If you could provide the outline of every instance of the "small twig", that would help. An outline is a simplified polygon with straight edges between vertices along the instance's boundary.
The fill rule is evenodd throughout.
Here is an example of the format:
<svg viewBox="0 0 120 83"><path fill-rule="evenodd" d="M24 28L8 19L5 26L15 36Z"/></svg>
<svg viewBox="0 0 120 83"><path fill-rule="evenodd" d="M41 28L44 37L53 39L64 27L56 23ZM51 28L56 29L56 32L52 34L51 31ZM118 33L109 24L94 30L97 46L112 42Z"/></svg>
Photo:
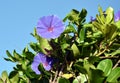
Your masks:
<svg viewBox="0 0 120 83"><path fill-rule="evenodd" d="M64 65L62 65L62 67L58 75L59 75L59 78L63 73L62 72L64 68Z"/></svg>
<svg viewBox="0 0 120 83"><path fill-rule="evenodd" d="M113 58L118 58L118 56L106 56L108 57L104 56L99 57L102 59L105 59L108 58L106 59L110 58L108 59Z"/></svg>
<svg viewBox="0 0 120 83"><path fill-rule="evenodd" d="M119 65L120 61L120 58L114 66L113 69L117 67Z"/></svg>
<svg viewBox="0 0 120 83"><path fill-rule="evenodd" d="M96 56L99 56L104 53L107 49L107 46L103 51L99 52Z"/></svg>
<svg viewBox="0 0 120 83"><path fill-rule="evenodd" d="M108 50L108 47L110 47L114 41L114 40L110 42L105 48L105 49L97 54L96 55L96 56L100 56L102 54L107 50Z"/></svg>
<svg viewBox="0 0 120 83"><path fill-rule="evenodd" d="M52 74L49 80L49 83L52 83Z"/></svg>
<svg viewBox="0 0 120 83"><path fill-rule="evenodd" d="M53 82L50 83L57 83L54 81L56 81L58 74L58 69L55 74L55 76Z"/></svg>

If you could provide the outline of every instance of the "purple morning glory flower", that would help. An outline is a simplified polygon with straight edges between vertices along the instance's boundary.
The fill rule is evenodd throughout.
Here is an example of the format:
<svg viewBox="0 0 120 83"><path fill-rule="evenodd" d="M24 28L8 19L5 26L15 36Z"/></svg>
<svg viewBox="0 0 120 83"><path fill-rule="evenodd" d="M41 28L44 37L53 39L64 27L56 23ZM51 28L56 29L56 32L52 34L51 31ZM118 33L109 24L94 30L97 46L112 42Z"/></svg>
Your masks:
<svg viewBox="0 0 120 83"><path fill-rule="evenodd" d="M49 57L42 53L38 53L34 58L33 62L31 66L32 70L37 74L41 74L41 73L38 68L38 67L40 64L40 62L43 66L45 70L49 71L52 67L54 60L52 57Z"/></svg>
<svg viewBox="0 0 120 83"><path fill-rule="evenodd" d="M91 22L95 21L97 19L91 16L90 18Z"/></svg>
<svg viewBox="0 0 120 83"><path fill-rule="evenodd" d="M115 22L119 21L120 19L120 9L115 15L115 19L114 17Z"/></svg>
<svg viewBox="0 0 120 83"><path fill-rule="evenodd" d="M53 15L49 16L45 16L39 19L38 24L37 22L37 27L36 31L37 29L37 34L42 37L48 39L52 39L50 38L54 39L60 36L60 35L64 30L65 28L63 23L62 20L60 20L57 16Z"/></svg>

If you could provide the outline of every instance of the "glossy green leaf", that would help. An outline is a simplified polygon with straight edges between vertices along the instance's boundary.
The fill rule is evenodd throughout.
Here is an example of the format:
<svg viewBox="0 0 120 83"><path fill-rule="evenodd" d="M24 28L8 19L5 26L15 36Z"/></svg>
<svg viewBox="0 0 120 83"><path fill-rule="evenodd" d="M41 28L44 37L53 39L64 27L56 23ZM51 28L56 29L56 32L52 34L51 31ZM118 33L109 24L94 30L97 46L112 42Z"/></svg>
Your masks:
<svg viewBox="0 0 120 83"><path fill-rule="evenodd" d="M89 73L91 73L87 76L89 76L89 83L104 83L104 78L105 80L104 73L100 70L95 70L91 69Z"/></svg>
<svg viewBox="0 0 120 83"><path fill-rule="evenodd" d="M61 78L58 79L58 83L70 83L69 80L61 77Z"/></svg>
<svg viewBox="0 0 120 83"><path fill-rule="evenodd" d="M83 23L85 20L86 15L87 17L87 10L83 8L80 13L79 16L79 24Z"/></svg>
<svg viewBox="0 0 120 83"><path fill-rule="evenodd" d="M0 78L0 83L4 83L5 82L1 79L3 78Z"/></svg>
<svg viewBox="0 0 120 83"><path fill-rule="evenodd" d="M35 83L49 83L49 80L46 78L41 78L39 82L32 82Z"/></svg>
<svg viewBox="0 0 120 83"><path fill-rule="evenodd" d="M120 29L120 21L118 21L115 23L118 28Z"/></svg>
<svg viewBox="0 0 120 83"><path fill-rule="evenodd" d="M99 24L99 23L95 21L91 23L93 24L93 26L103 33L103 31L101 27L104 25Z"/></svg>
<svg viewBox="0 0 120 83"><path fill-rule="evenodd" d="M104 24L104 20L102 19L104 19L104 15L102 14L101 16L97 14L96 17L97 21L102 25Z"/></svg>
<svg viewBox="0 0 120 83"><path fill-rule="evenodd" d="M6 53L9 58L3 58L6 60L10 61L15 62L15 58L12 56L8 50L6 50Z"/></svg>
<svg viewBox="0 0 120 83"><path fill-rule="evenodd" d="M19 61L22 60L21 54L20 56L14 49L13 54L15 59Z"/></svg>
<svg viewBox="0 0 120 83"><path fill-rule="evenodd" d="M68 18L68 20L77 25L79 25L85 21L85 16L86 18L87 13L86 9L82 9L81 12L78 11L74 9L70 10L72 11L67 15L67 17L65 17L64 21Z"/></svg>
<svg viewBox="0 0 120 83"><path fill-rule="evenodd" d="M30 46L35 52L40 52L41 50L41 48L40 48L38 43L34 43L32 42L31 41ZM24 53L24 52L23 51L23 53Z"/></svg>
<svg viewBox="0 0 120 83"><path fill-rule="evenodd" d="M8 77L8 75L6 71L3 71L2 74L2 78L0 78L0 82L1 83L1 82L3 83L6 82L4 83L10 83L10 81ZM3 82L2 82L2 81L5 81Z"/></svg>
<svg viewBox="0 0 120 83"><path fill-rule="evenodd" d="M81 83L81 76L77 76L73 81L72 83L79 83L80 82Z"/></svg>
<svg viewBox="0 0 120 83"><path fill-rule="evenodd" d="M52 48L49 43L47 39L41 38L40 37L39 44L39 45L41 49L44 54L48 54L47 53L45 49L50 50L52 50Z"/></svg>
<svg viewBox="0 0 120 83"><path fill-rule="evenodd" d="M73 76L73 74L63 74L62 77L68 79L72 78Z"/></svg>
<svg viewBox="0 0 120 83"><path fill-rule="evenodd" d="M110 39L113 40L117 35L117 29L116 25L112 24L108 25L107 25L104 30L104 33L106 37L106 39Z"/></svg>
<svg viewBox="0 0 120 83"><path fill-rule="evenodd" d="M98 6L98 10L100 15L103 15L103 11L101 6Z"/></svg>
<svg viewBox="0 0 120 83"><path fill-rule="evenodd" d="M24 54L29 61L33 61L33 59L35 55L31 52L27 51L29 52L25 52Z"/></svg>
<svg viewBox="0 0 120 83"><path fill-rule="evenodd" d="M80 75L75 78L72 83L83 83L87 82L87 78L86 78L85 74L81 74L80 72Z"/></svg>
<svg viewBox="0 0 120 83"><path fill-rule="evenodd" d="M120 76L120 67L116 67L116 68L112 70L110 74L107 78L106 80L109 82L116 83L117 80Z"/></svg>
<svg viewBox="0 0 120 83"><path fill-rule="evenodd" d="M8 76L7 71L3 71L2 74L2 78L4 81L7 80Z"/></svg>
<svg viewBox="0 0 120 83"><path fill-rule="evenodd" d="M107 24L111 23L114 19L113 18L114 11L112 7L111 7L107 8L107 9L105 13L107 14L106 18L106 22Z"/></svg>
<svg viewBox="0 0 120 83"><path fill-rule="evenodd" d="M79 35L79 39L80 43L83 43L85 39L85 28L84 27L80 30Z"/></svg>
<svg viewBox="0 0 120 83"><path fill-rule="evenodd" d="M73 52L75 58L80 57L80 52L77 46L75 45L77 44L73 44L71 48Z"/></svg>
<svg viewBox="0 0 120 83"><path fill-rule="evenodd" d="M76 64L74 64L75 69L81 73L86 74L87 72L87 71L83 66Z"/></svg>
<svg viewBox="0 0 120 83"><path fill-rule="evenodd" d="M66 16L65 18L64 16L63 22L65 22L68 18L68 16Z"/></svg>
<svg viewBox="0 0 120 83"><path fill-rule="evenodd" d="M105 53L105 56L114 56L118 54L120 54L120 49L116 49L116 50L110 53Z"/></svg>
<svg viewBox="0 0 120 83"><path fill-rule="evenodd" d="M76 33L76 31L73 25L68 25L65 30L64 33Z"/></svg>
<svg viewBox="0 0 120 83"><path fill-rule="evenodd" d="M78 14L79 16L79 11L78 11L74 9L72 9L70 13L68 15L68 20L72 21L71 22L79 24L78 23L78 18L79 20Z"/></svg>
<svg viewBox="0 0 120 83"><path fill-rule="evenodd" d="M88 63L94 64L96 62L100 61L100 58L96 56L90 56L88 60L90 62Z"/></svg>
<svg viewBox="0 0 120 83"><path fill-rule="evenodd" d="M14 71L10 72L10 73L9 77L11 82L14 83L18 83L19 81L19 75L17 71Z"/></svg>
<svg viewBox="0 0 120 83"><path fill-rule="evenodd" d="M101 61L100 62L97 66L97 69L99 69L103 71L105 76L108 76L110 73L112 69L113 64L111 60L110 59L106 59Z"/></svg>

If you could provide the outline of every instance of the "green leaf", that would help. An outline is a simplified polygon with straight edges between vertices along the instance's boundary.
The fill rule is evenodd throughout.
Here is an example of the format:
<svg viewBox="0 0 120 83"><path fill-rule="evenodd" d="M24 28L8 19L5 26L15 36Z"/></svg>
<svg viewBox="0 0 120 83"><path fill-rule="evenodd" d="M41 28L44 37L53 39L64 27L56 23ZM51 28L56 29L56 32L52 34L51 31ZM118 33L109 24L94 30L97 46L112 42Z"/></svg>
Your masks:
<svg viewBox="0 0 120 83"><path fill-rule="evenodd" d="M110 74L107 78L106 80L109 82L116 83L117 80L120 76L120 67L116 67L116 68L112 70Z"/></svg>
<svg viewBox="0 0 120 83"><path fill-rule="evenodd" d="M117 49L111 53L105 53L105 56L114 56L118 54L120 54L120 49Z"/></svg>
<svg viewBox="0 0 120 83"><path fill-rule="evenodd" d="M105 27L104 32L104 33L106 37L106 39L110 39L113 40L117 35L117 29L116 25L112 24L109 24Z"/></svg>
<svg viewBox="0 0 120 83"><path fill-rule="evenodd" d="M27 51L29 52L25 52L24 54L29 61L33 61L33 59L35 55L31 52Z"/></svg>
<svg viewBox="0 0 120 83"><path fill-rule="evenodd" d="M63 19L63 23L64 22L68 19L68 15Z"/></svg>
<svg viewBox="0 0 120 83"><path fill-rule="evenodd" d="M116 25L120 30L120 21L118 21L117 20Z"/></svg>
<svg viewBox="0 0 120 83"><path fill-rule="evenodd" d="M71 47L72 50L75 58L80 57L80 52L76 44L74 43Z"/></svg>
<svg viewBox="0 0 120 83"><path fill-rule="evenodd" d="M88 83L104 83L104 78L105 80L104 73L100 70L98 70L94 69L96 70L91 69L89 73L91 74L88 75L90 79L90 82Z"/></svg>
<svg viewBox="0 0 120 83"><path fill-rule="evenodd" d="M46 49L48 50L52 50L52 48L49 43L47 39L41 38L39 40L39 44L40 48L44 54L47 54Z"/></svg>
<svg viewBox="0 0 120 83"><path fill-rule="evenodd" d="M61 77L61 78L58 79L58 83L70 83L69 80L66 79Z"/></svg>
<svg viewBox="0 0 120 83"><path fill-rule="evenodd" d="M2 78L5 82L6 79L7 81L8 75L6 71L3 71L2 74Z"/></svg>
<svg viewBox="0 0 120 83"><path fill-rule="evenodd" d="M9 58L4 58L5 60L15 62L15 58L12 56L8 50L6 50L6 53Z"/></svg>
<svg viewBox="0 0 120 83"><path fill-rule="evenodd" d="M4 82L0 77L0 83L4 83Z"/></svg>
<svg viewBox="0 0 120 83"><path fill-rule="evenodd" d="M106 23L104 21L104 14L100 15L97 14L96 17L97 21L101 24L102 24Z"/></svg>
<svg viewBox="0 0 120 83"><path fill-rule="evenodd" d="M68 20L77 25L79 25L85 21L85 16L86 18L87 13L86 9L82 9L81 12L78 11L74 9L71 10L71 11L64 20L65 21L68 17Z"/></svg>
<svg viewBox="0 0 120 83"><path fill-rule="evenodd" d="M44 78L41 78L39 82L32 82L35 83L49 83L49 80L48 79L43 77Z"/></svg>
<svg viewBox="0 0 120 83"><path fill-rule="evenodd" d="M68 19L72 21L73 20L78 20L78 17L77 16L79 15L79 11L75 10L77 9L72 9L70 13L69 12L69 16Z"/></svg>
<svg viewBox="0 0 120 83"><path fill-rule="evenodd" d="M83 23L85 20L86 15L87 17L87 10L83 8L80 13L79 16L79 24Z"/></svg>
<svg viewBox="0 0 120 83"><path fill-rule="evenodd" d="M32 42L31 41L30 46L35 52L40 52L41 50L41 48L40 48L38 43L34 43Z"/></svg>
<svg viewBox="0 0 120 83"><path fill-rule="evenodd" d="M95 56L90 56L88 60L90 62L88 63L94 64L94 63L99 61L101 59L99 57Z"/></svg>
<svg viewBox="0 0 120 83"><path fill-rule="evenodd" d="M69 24L66 28L64 32L65 33L75 33L76 31L74 27L74 26Z"/></svg>
<svg viewBox="0 0 120 83"><path fill-rule="evenodd" d="M110 73L112 69L113 64L111 60L110 59L106 59L101 61L100 62L97 66L97 69L99 69L103 71L105 76L108 76Z"/></svg>
<svg viewBox="0 0 120 83"><path fill-rule="evenodd" d="M19 55L14 49L13 54L15 59L19 61L23 60L22 59L21 55Z"/></svg>
<svg viewBox="0 0 120 83"><path fill-rule="evenodd" d="M78 82L82 83L81 80L81 76L77 76L73 81L72 83L80 83ZM84 82L83 81L83 83L84 83Z"/></svg>
<svg viewBox="0 0 120 83"><path fill-rule="evenodd" d="M0 78L0 83L10 83L10 81L8 77L8 75L6 71L3 71L2 74L2 78Z"/></svg>
<svg viewBox="0 0 120 83"><path fill-rule="evenodd" d="M98 10L100 15L103 15L103 11L101 6L98 6Z"/></svg>
<svg viewBox="0 0 120 83"><path fill-rule="evenodd" d="M84 67L77 64L74 64L75 69L81 73L86 74L87 72L87 71Z"/></svg>
<svg viewBox="0 0 120 83"><path fill-rule="evenodd" d="M18 83L19 81L19 75L17 71L14 71L10 72L10 73L9 77L11 82L14 83Z"/></svg>
<svg viewBox="0 0 120 83"><path fill-rule="evenodd" d="M105 13L107 14L106 19L106 24L107 24L111 23L114 19L113 18L114 11L112 7L111 7L107 8L107 9Z"/></svg>
<svg viewBox="0 0 120 83"><path fill-rule="evenodd" d="M85 74L81 74L80 72L80 75L75 78L72 83L86 83L87 82L87 78L86 78Z"/></svg>
<svg viewBox="0 0 120 83"><path fill-rule="evenodd" d="M73 77L73 74L63 74L62 77L67 79L71 79L69 78Z"/></svg>
<svg viewBox="0 0 120 83"><path fill-rule="evenodd" d="M84 27L80 30L79 35L79 39L80 43L83 43L85 38L85 28Z"/></svg>
<svg viewBox="0 0 120 83"><path fill-rule="evenodd" d="M103 27L103 25L99 24L99 23L95 21L91 23L93 24L93 26L103 33L103 31L101 27Z"/></svg>

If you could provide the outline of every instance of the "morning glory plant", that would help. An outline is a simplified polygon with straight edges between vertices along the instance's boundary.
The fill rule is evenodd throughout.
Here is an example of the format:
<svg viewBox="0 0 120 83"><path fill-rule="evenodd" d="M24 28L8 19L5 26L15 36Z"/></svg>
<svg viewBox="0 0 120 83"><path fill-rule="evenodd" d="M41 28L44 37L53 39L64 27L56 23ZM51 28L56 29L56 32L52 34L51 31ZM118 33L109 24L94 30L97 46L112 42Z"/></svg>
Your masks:
<svg viewBox="0 0 120 83"><path fill-rule="evenodd" d="M79 10L73 9L67 14L63 20L61 20L58 16L54 15L42 16L41 17L36 24L37 24L34 30L31 34L36 40L36 42L30 42L23 50L21 54L17 52L15 50L11 54L7 49L6 53L8 56L7 58L3 58L7 61L10 61L16 64L16 66L12 68L14 69L9 74L5 71L1 74L0 81L0 83L120 83L120 10L116 13L114 13L114 9L112 7L108 7L104 12L100 6L99 5L98 10L99 14L96 14L96 17L91 17L89 22L86 22L87 12L87 10L83 8L80 12Z"/></svg>

